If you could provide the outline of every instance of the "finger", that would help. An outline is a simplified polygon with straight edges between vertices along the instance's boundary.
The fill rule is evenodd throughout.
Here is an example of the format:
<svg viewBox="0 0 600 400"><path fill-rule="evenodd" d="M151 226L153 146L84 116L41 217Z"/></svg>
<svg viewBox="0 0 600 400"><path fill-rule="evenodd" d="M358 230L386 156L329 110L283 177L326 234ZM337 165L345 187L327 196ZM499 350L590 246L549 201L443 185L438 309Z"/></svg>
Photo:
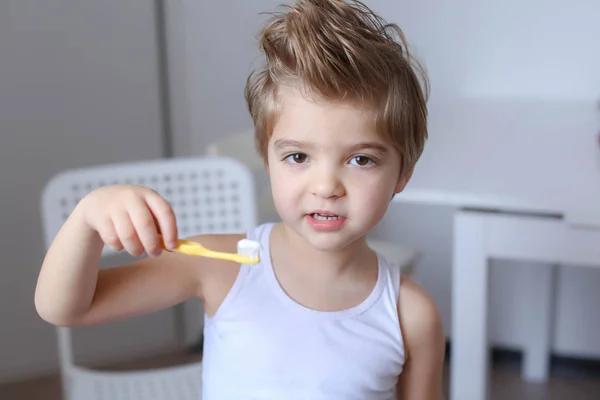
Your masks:
<svg viewBox="0 0 600 400"><path fill-rule="evenodd" d="M178 232L175 213L169 203L159 195L153 194L146 197L146 202L151 212L158 223L165 246L170 249L177 247L178 243Z"/></svg>
<svg viewBox="0 0 600 400"><path fill-rule="evenodd" d="M138 237L147 254L153 256L158 256L161 252L161 242L155 220L146 203L142 199L132 204L128 209L130 217Z"/></svg>
<svg viewBox="0 0 600 400"><path fill-rule="evenodd" d="M111 219L107 218L105 220L100 222L98 233L100 237L104 243L115 251L120 251L124 248L120 240L113 223Z"/></svg>
<svg viewBox="0 0 600 400"><path fill-rule="evenodd" d="M133 256L136 257L143 255L144 249L136 233L135 228L127 211L123 210L113 217L113 222L118 236L126 251Z"/></svg>

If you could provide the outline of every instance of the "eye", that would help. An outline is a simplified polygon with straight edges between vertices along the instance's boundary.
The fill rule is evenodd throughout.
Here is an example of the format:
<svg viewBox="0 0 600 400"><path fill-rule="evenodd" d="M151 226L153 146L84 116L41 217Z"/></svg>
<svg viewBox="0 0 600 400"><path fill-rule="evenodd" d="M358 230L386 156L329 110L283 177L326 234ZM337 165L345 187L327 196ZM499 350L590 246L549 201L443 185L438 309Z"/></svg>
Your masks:
<svg viewBox="0 0 600 400"><path fill-rule="evenodd" d="M355 164L353 165L362 166L360 167L369 166L375 163L368 157L364 156L356 156L351 159Z"/></svg>
<svg viewBox="0 0 600 400"><path fill-rule="evenodd" d="M284 159L292 163L297 164L301 164L307 161L308 157L306 154L300 153L296 153L288 155L288 156Z"/></svg>

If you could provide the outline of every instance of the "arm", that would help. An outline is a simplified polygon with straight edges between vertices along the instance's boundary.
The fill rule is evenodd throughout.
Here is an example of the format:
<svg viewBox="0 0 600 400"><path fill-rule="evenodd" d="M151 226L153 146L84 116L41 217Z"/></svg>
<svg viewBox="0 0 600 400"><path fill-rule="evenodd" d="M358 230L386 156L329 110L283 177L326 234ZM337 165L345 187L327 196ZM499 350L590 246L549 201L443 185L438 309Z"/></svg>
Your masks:
<svg viewBox="0 0 600 400"><path fill-rule="evenodd" d="M105 189L82 200L57 234L44 259L38 279L35 295L35 306L40 316L46 321L55 325L90 325L147 313L172 306L193 296L203 297L204 279L213 276L218 260L188 256L177 253L161 252L160 230L166 243L177 238L175 218L168 203L153 192L148 190L118 187ZM105 243L116 249L125 249L137 258L144 252L154 255L131 264L97 271L102 249ZM238 237L233 235L192 238L218 250L231 251L231 246L235 249Z"/></svg>
<svg viewBox="0 0 600 400"><path fill-rule="evenodd" d="M438 310L433 301L424 290L410 280L403 279L398 306L401 328L404 336L406 360L404 369L399 378L396 392L398 400L441 400L443 396L442 377L445 352L445 338Z"/></svg>

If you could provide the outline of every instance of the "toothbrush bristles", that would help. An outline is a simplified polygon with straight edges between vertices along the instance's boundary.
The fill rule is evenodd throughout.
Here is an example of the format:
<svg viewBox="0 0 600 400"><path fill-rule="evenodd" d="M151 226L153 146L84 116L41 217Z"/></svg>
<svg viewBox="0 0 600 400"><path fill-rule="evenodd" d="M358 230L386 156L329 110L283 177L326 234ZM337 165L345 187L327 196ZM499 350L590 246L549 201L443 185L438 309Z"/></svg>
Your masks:
<svg viewBox="0 0 600 400"><path fill-rule="evenodd" d="M238 242L237 249L238 254L242 256L250 258L254 260L260 260L260 247L261 247L259 242L247 239L243 239Z"/></svg>

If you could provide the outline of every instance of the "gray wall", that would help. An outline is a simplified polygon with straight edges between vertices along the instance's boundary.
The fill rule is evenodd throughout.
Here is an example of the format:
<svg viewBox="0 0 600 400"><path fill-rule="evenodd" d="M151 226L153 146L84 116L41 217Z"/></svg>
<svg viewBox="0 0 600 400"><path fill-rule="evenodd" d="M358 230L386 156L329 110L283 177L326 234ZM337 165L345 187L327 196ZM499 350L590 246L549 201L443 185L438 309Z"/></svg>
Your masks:
<svg viewBox="0 0 600 400"><path fill-rule="evenodd" d="M153 158L161 155L159 102L157 81L153 2L148 0L104 1L51 0L3 0L0 4L0 182L3 191L0 197L0 314L0 380L14 379L54 369L57 364L54 330L38 318L33 306L34 286L44 253L39 211L40 194L45 181L60 170L93 164ZM76 336L81 359L90 362L158 350L174 345L171 312L165 312L132 321L85 330Z"/></svg>
<svg viewBox="0 0 600 400"><path fill-rule="evenodd" d="M443 2L435 0L366 0L366 4L389 20L400 23L416 53L426 63L433 87L432 99L444 101L457 95L498 97L594 100L600 93L600 54L598 50L600 4L595 0L582 0L572 3L562 1L531 0L527 2L516 0L485 2L470 0ZM271 10L281 2L277 0L244 1L238 0L203 1L181 0L172 7L180 12L184 44L174 62L187 74L187 85L176 95L179 122L191 132L190 152L200 154L208 141L231 132L238 132L251 127L242 92L246 77L257 55L255 38L260 21L264 18L257 13ZM378 235L415 244L423 251L424 257L418 271L418 279L434 297L442 311L446 333L450 332L451 209L409 205L394 205L377 230ZM595 311L600 303L600 274L597 270L564 268L559 271L557 307L553 351L562 354L600 357L600 315ZM525 272L519 264L495 261L492 271L491 308L492 341L497 345L520 348L529 334L521 322L536 316L525 314L522 305L526 304L530 292L536 290L535 273Z"/></svg>

